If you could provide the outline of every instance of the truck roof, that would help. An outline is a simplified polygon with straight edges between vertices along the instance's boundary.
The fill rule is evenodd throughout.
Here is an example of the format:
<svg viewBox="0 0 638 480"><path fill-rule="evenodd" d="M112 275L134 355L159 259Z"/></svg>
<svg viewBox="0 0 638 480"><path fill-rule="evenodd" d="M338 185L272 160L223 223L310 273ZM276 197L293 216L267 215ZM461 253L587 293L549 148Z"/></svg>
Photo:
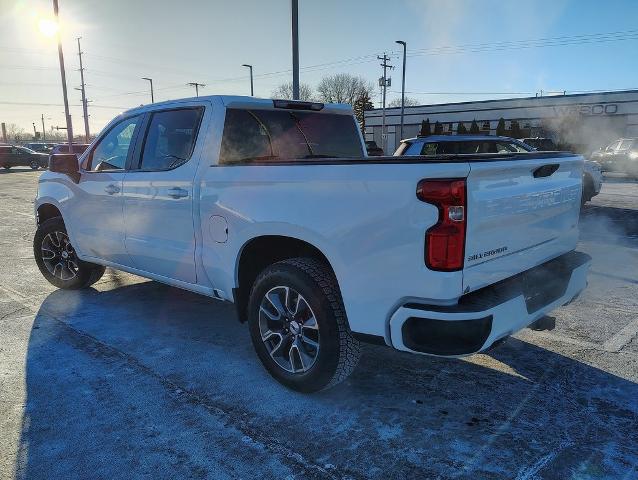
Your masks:
<svg viewBox="0 0 638 480"><path fill-rule="evenodd" d="M122 113L141 113L159 107L170 107L185 103L201 101L205 101L214 102L220 99L225 107L262 108L276 108L273 104L273 99L267 98L260 98L248 96L226 95L210 95L204 96L175 99L147 104L132 108ZM283 101L292 103L297 102L303 104L320 104L324 106L319 111L326 113L352 114L352 108L349 104L335 103L312 102L285 100Z"/></svg>

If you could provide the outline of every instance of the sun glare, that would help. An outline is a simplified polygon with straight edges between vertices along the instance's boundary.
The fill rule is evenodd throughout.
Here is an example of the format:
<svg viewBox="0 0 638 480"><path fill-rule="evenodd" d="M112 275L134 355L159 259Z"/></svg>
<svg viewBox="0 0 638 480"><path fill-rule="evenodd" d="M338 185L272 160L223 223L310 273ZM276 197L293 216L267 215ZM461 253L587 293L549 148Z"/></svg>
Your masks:
<svg viewBox="0 0 638 480"><path fill-rule="evenodd" d="M39 20L38 25L39 30L44 36L49 37L54 37L57 33L59 28L58 23L50 19L43 18Z"/></svg>

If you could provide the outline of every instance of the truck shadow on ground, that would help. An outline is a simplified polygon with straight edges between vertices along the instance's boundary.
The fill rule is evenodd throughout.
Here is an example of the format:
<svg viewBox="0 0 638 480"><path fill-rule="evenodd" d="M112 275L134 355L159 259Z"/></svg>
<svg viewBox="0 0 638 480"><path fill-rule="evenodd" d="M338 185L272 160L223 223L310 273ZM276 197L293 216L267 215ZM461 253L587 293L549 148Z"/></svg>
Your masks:
<svg viewBox="0 0 638 480"><path fill-rule="evenodd" d="M407 355L382 346L365 346L359 367L347 381L330 391L304 396L281 387L266 373L253 352L246 326L238 323L232 306L149 281L124 285L101 284L98 289L79 292L56 291L44 299L31 331L26 366L26 394L18 475L24 478L163 478L237 476L260 479L286 471L300 478L517 478L570 478L574 475L584 478L631 477L638 474L638 384L595 367L514 338L485 355L476 355L464 360ZM596 360L596 350L584 355Z"/></svg>

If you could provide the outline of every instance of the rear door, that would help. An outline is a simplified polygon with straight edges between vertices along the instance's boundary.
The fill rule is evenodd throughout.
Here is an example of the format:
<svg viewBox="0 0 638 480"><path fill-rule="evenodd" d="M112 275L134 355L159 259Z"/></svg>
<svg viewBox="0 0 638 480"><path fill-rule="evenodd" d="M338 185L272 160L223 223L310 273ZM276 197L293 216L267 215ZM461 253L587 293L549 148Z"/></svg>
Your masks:
<svg viewBox="0 0 638 480"><path fill-rule="evenodd" d="M467 179L467 228L465 252L464 290L471 291L526 270L574 249L578 238L578 227L582 181L582 157L569 154L556 154L552 155L531 153L513 155L510 159L494 161L471 161L469 175Z"/></svg>
<svg viewBox="0 0 638 480"><path fill-rule="evenodd" d="M132 261L132 266L144 271L189 283L196 283L194 219L193 215L194 181L198 165L198 155L202 152L194 150L205 107L198 105L150 112L145 119L143 130L143 141L139 142L131 167L123 182L125 237L125 244Z"/></svg>

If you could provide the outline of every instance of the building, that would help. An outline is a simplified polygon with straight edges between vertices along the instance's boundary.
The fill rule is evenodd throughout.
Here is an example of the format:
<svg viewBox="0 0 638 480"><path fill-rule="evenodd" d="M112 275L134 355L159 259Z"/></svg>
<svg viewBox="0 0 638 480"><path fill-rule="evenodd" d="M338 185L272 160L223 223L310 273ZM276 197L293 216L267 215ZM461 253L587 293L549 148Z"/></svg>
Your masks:
<svg viewBox="0 0 638 480"><path fill-rule="evenodd" d="M475 119L481 133L495 135L500 118L504 120L507 134L521 138L538 136L551 138L562 148L584 153L588 153L620 137L638 137L638 90L620 91L492 100L425 105L405 108L403 138L410 138L419 135L423 121L428 120L433 134L436 123L439 134L455 134L461 122L468 130ZM400 140L400 108L386 108L387 144L382 140L382 109L375 109L365 112L365 140L376 140L379 146L385 145L384 151L392 155Z"/></svg>

